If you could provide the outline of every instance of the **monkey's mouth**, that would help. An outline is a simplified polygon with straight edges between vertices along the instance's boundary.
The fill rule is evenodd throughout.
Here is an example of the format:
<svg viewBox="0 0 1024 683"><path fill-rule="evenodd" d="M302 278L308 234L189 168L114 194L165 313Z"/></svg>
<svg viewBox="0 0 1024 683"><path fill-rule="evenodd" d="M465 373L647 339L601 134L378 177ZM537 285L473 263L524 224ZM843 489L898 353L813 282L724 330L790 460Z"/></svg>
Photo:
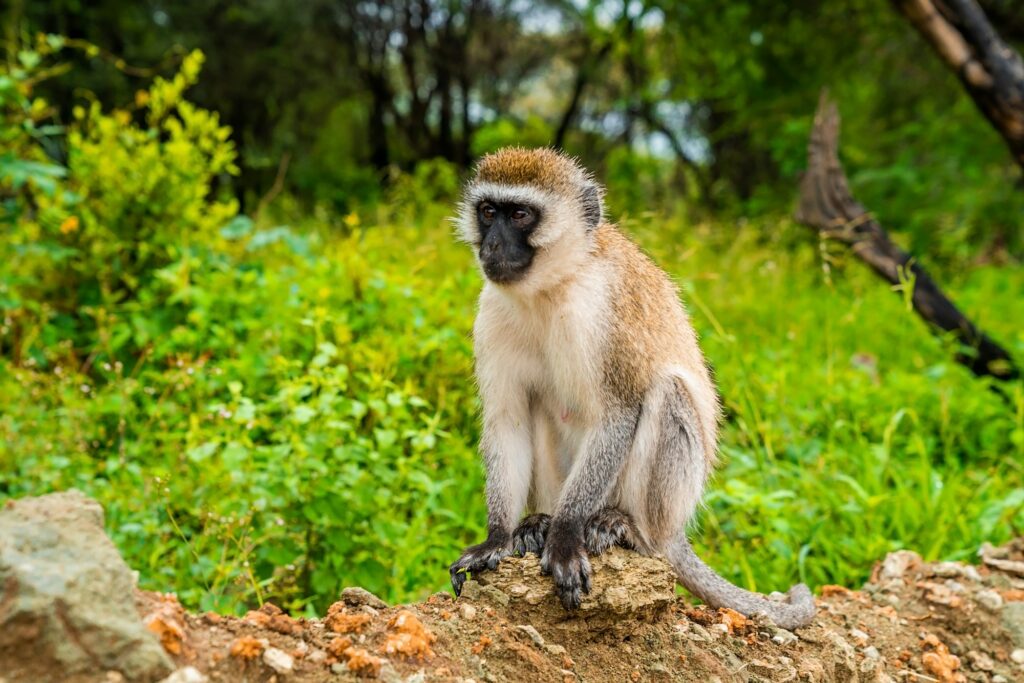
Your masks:
<svg viewBox="0 0 1024 683"><path fill-rule="evenodd" d="M523 278L526 274L532 262L532 257L512 261L500 260L493 260L483 261L482 265L485 274L488 279L497 284L509 284L517 281Z"/></svg>

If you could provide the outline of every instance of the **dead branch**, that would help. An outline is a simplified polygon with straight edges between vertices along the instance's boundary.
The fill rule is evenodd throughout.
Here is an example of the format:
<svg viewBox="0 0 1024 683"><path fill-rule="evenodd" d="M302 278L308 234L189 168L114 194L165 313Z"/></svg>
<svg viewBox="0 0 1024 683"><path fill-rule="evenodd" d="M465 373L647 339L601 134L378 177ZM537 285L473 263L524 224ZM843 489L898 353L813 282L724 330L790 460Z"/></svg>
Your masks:
<svg viewBox="0 0 1024 683"><path fill-rule="evenodd" d="M1007 380L1019 377L1019 371L1008 352L976 327L953 303L914 258L894 244L887 233L862 204L851 196L845 173L838 159L839 115L836 105L823 92L816 113L808 149L808 168L801 182L799 203L795 216L798 221L819 231L826 237L846 244L881 277L893 285L913 287L912 305L918 315L937 330L951 334L961 344L956 359L977 375Z"/></svg>

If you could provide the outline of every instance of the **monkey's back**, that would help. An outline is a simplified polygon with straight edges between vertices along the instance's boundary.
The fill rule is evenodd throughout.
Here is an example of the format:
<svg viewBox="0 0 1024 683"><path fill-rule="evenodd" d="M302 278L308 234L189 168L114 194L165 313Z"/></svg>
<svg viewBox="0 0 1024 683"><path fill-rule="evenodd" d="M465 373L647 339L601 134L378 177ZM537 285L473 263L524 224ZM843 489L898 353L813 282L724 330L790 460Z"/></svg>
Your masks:
<svg viewBox="0 0 1024 683"><path fill-rule="evenodd" d="M682 378L699 413L706 450L713 458L720 410L718 397L695 332L678 294L678 290L666 272L615 226L604 222L596 231L594 256L605 263L612 271L610 290L613 313L605 366L606 382L625 401L641 400L659 379L674 375Z"/></svg>

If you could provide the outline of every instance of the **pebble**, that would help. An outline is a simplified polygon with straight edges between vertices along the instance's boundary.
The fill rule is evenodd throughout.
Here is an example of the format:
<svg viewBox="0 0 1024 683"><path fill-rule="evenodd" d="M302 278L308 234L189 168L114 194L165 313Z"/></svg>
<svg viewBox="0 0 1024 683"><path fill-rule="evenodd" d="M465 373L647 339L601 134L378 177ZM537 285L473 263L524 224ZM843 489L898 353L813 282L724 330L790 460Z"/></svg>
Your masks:
<svg viewBox="0 0 1024 683"><path fill-rule="evenodd" d="M463 603L460 607L459 613L462 618L466 620L470 621L474 620L477 614L477 610L474 606L467 603Z"/></svg>
<svg viewBox="0 0 1024 683"><path fill-rule="evenodd" d="M265 664L280 674L286 674L291 672L294 667L294 661L291 655L277 648L270 647L264 650L262 658Z"/></svg>
<svg viewBox="0 0 1024 683"><path fill-rule="evenodd" d="M1018 664L1024 664L1024 649L1015 649L1010 655L1011 660Z"/></svg>
<svg viewBox="0 0 1024 683"><path fill-rule="evenodd" d="M988 610L994 612L1000 610L1003 605L1003 599L1001 595L995 591L991 590L982 590L977 593L975 597L978 603Z"/></svg>
<svg viewBox="0 0 1024 683"><path fill-rule="evenodd" d="M378 597L366 589L359 587L347 587L342 590L340 597L342 601L351 606L357 606L364 605L378 610L387 608L387 604Z"/></svg>
<svg viewBox="0 0 1024 683"><path fill-rule="evenodd" d="M862 646L866 645L869 639L869 635L865 632L861 630L855 629L851 629L849 633L850 637L859 645Z"/></svg>
<svg viewBox="0 0 1024 683"><path fill-rule="evenodd" d="M992 671L995 665L992 659L985 653L972 650L967 652L965 656L972 668L981 671Z"/></svg>
<svg viewBox="0 0 1024 683"><path fill-rule="evenodd" d="M331 671L336 674L343 674L347 672L348 668L346 664L338 662L331 664Z"/></svg>
<svg viewBox="0 0 1024 683"><path fill-rule="evenodd" d="M534 626L530 625L518 625L514 627L521 632L527 634L537 647L543 647L545 643L544 639Z"/></svg>
<svg viewBox="0 0 1024 683"><path fill-rule="evenodd" d="M795 634L785 629L778 628L773 631L772 641L780 645L788 645L797 642L798 638Z"/></svg>
<svg viewBox="0 0 1024 683"><path fill-rule="evenodd" d="M566 654L568 652L564 646L556 644L547 644L544 649L550 654L557 656L561 656Z"/></svg>
<svg viewBox="0 0 1024 683"><path fill-rule="evenodd" d="M991 682L994 683L1009 683L1008 679L1001 675L997 674L992 677Z"/></svg>
<svg viewBox="0 0 1024 683"><path fill-rule="evenodd" d="M876 646L869 646L863 649L863 653L865 657L874 660L880 659L880 653Z"/></svg>
<svg viewBox="0 0 1024 683"><path fill-rule="evenodd" d="M163 679L160 683L207 683L208 677L192 666L188 666L177 670L169 676Z"/></svg>
<svg viewBox="0 0 1024 683"><path fill-rule="evenodd" d="M686 635L691 640L698 642L712 642L714 639L710 633L702 626L696 623L692 623L688 632Z"/></svg>
<svg viewBox="0 0 1024 683"><path fill-rule="evenodd" d="M722 623L718 623L711 625L710 630L713 635L726 635L729 633L729 629L727 625Z"/></svg>

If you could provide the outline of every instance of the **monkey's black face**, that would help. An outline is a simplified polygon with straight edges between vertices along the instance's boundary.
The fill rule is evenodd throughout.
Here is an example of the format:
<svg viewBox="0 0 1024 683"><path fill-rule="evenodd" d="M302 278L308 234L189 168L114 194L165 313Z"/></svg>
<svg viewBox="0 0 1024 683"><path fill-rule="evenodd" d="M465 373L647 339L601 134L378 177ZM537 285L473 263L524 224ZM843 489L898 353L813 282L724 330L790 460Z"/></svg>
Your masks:
<svg viewBox="0 0 1024 683"><path fill-rule="evenodd" d="M528 243L528 236L539 225L540 213L536 207L518 203L482 201L477 208L477 220L481 238L479 257L485 274L489 280L499 284L513 283L525 276L534 258L535 248Z"/></svg>

